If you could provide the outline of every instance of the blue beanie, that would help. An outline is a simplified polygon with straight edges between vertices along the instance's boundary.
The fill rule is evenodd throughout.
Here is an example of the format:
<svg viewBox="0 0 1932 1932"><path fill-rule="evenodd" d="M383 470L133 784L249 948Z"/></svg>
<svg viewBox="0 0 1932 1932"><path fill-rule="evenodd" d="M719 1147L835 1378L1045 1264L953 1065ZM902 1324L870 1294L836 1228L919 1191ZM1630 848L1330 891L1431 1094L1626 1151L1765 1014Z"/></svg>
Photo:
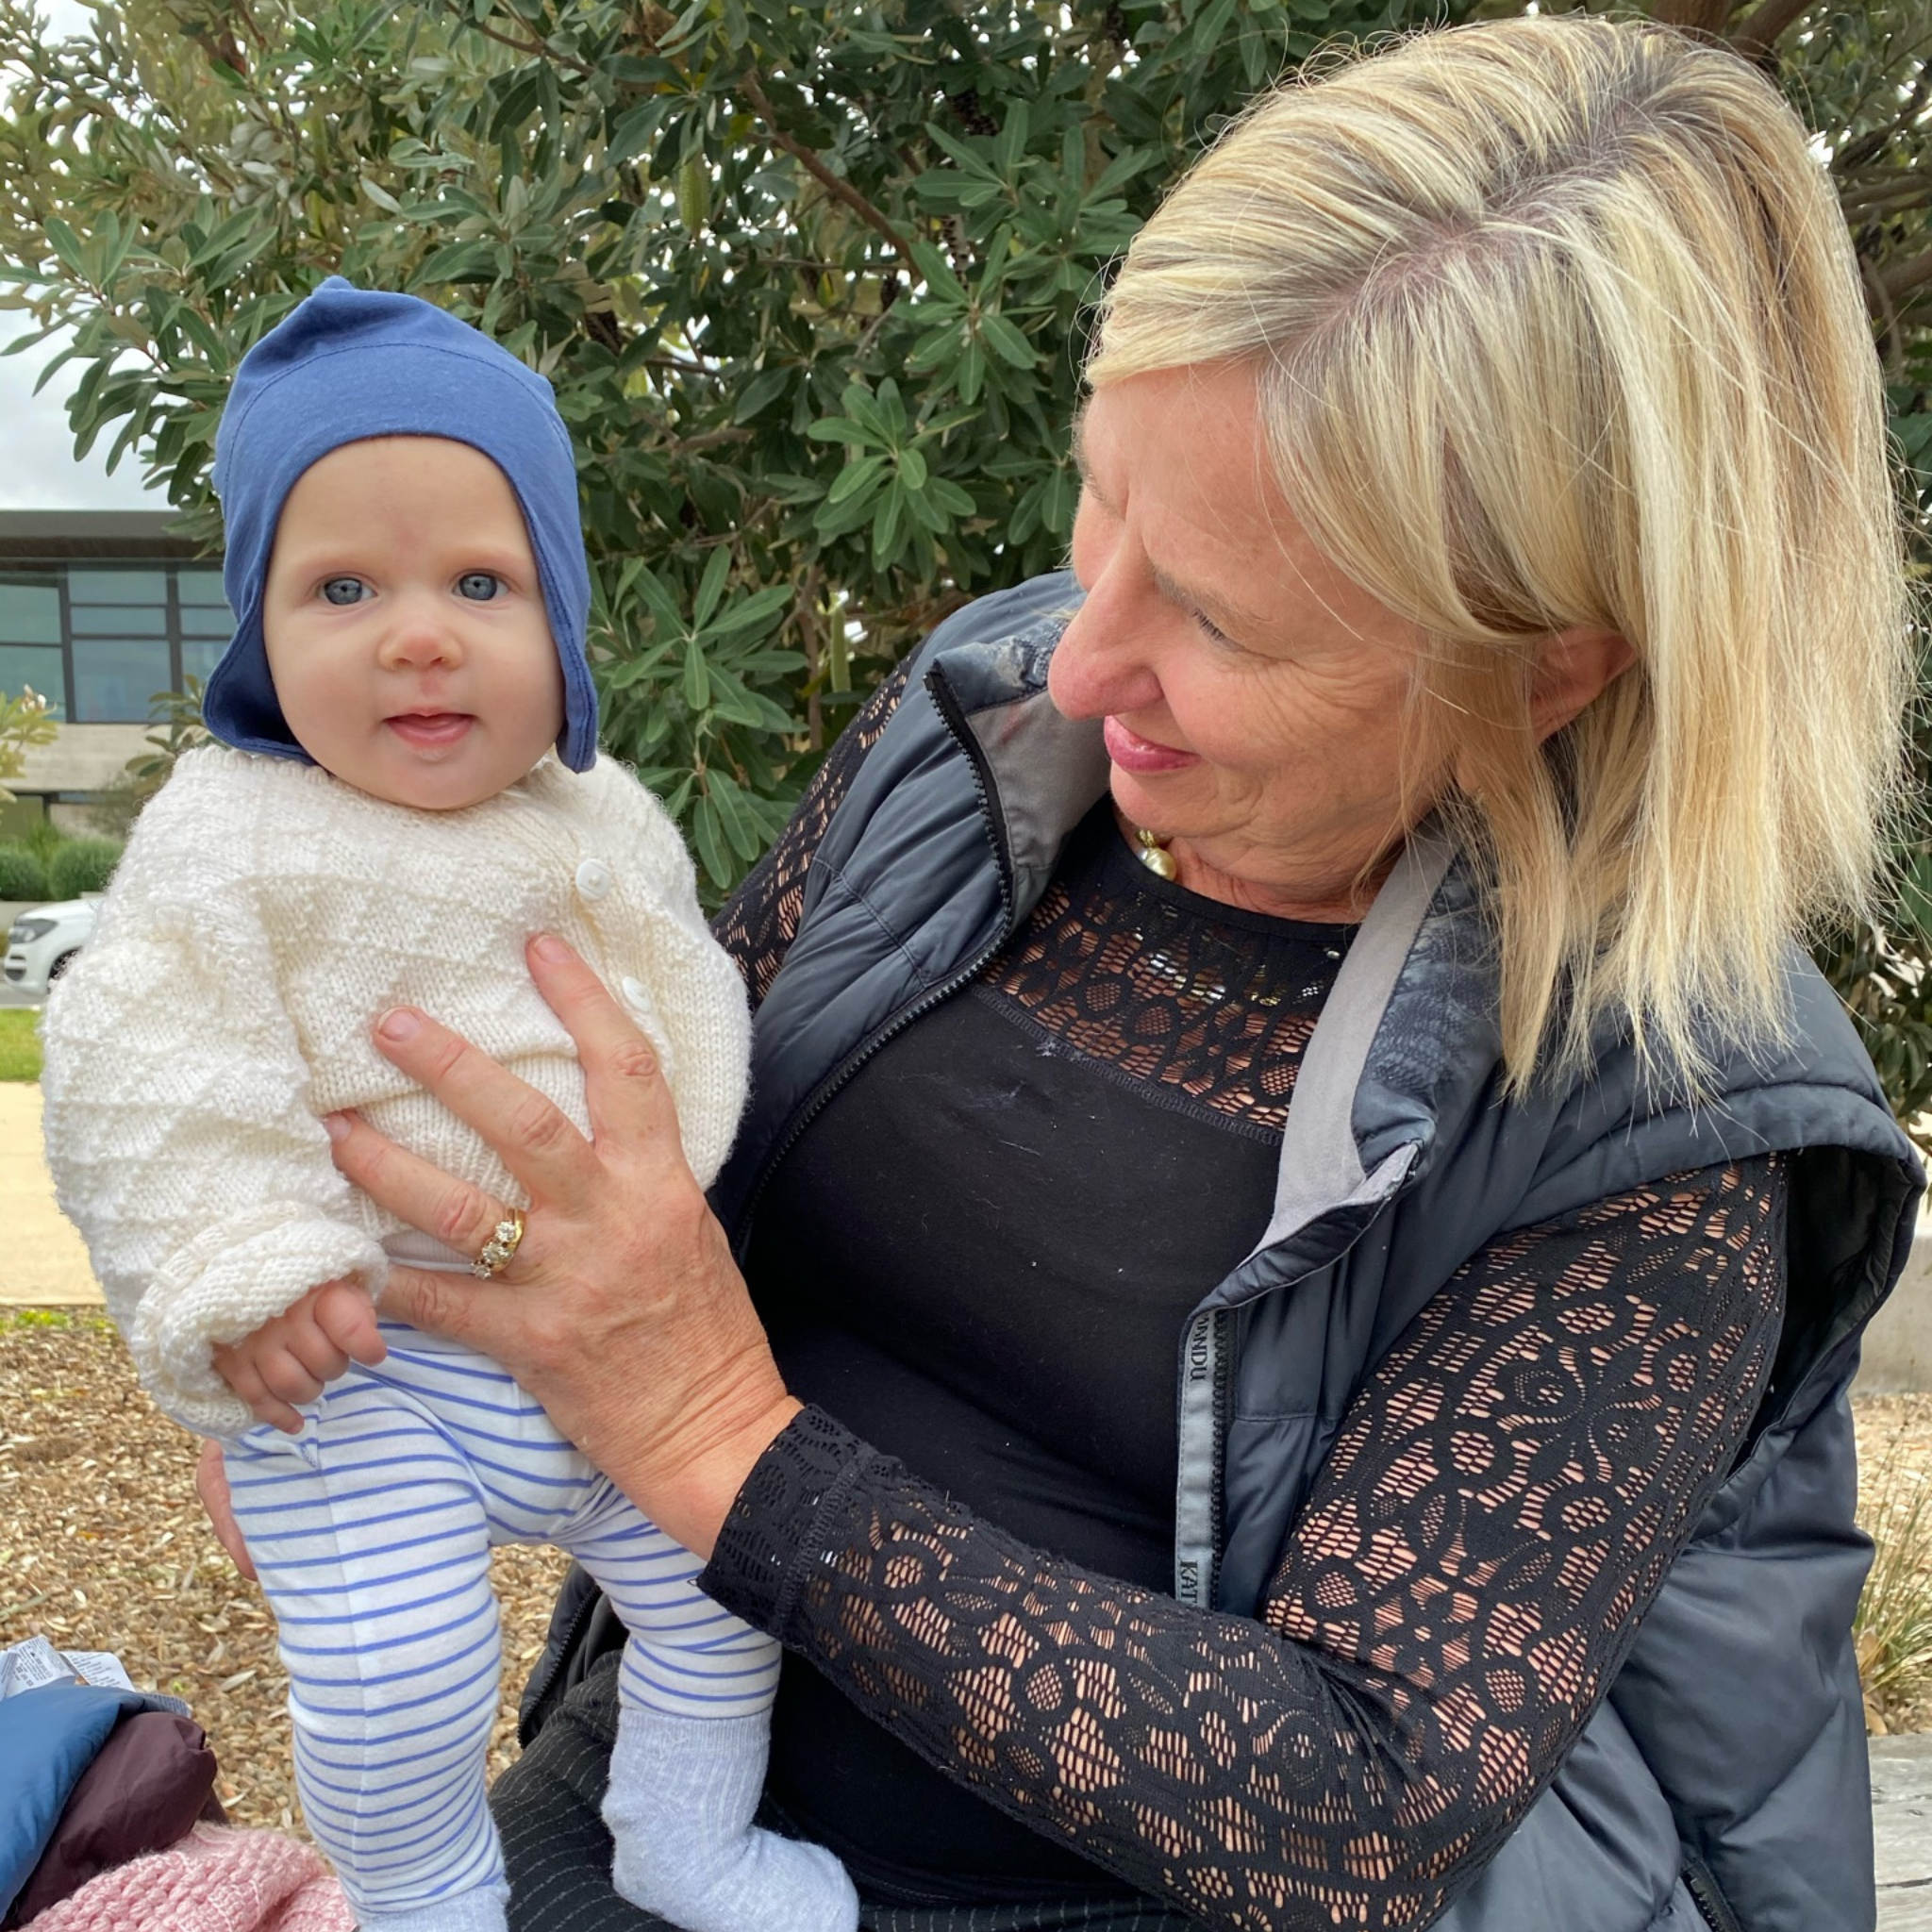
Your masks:
<svg viewBox="0 0 1932 1932"><path fill-rule="evenodd" d="M216 437L214 483L225 518L225 589L238 629L205 688L204 718L214 736L241 749L310 762L283 718L268 666L261 626L263 594L276 528L287 495L306 470L339 446L375 438L411 434L467 443L493 460L509 482L523 512L564 679L565 721L557 749L566 766L586 771L597 757L597 701L584 645L591 594L572 446L547 381L479 332L422 299L404 294L362 291L333 275L250 350L240 365Z"/></svg>

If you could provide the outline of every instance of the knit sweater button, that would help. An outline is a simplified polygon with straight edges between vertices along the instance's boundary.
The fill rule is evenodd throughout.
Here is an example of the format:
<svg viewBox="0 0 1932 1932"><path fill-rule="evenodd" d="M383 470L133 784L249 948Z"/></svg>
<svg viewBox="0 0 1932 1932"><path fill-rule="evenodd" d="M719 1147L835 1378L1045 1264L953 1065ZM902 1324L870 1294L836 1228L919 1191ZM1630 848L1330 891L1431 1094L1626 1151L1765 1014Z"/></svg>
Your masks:
<svg viewBox="0 0 1932 1932"><path fill-rule="evenodd" d="M587 858L580 863L575 874L576 889L585 899L593 901L600 900L608 894L614 883L611 872L604 861L594 858Z"/></svg>
<svg viewBox="0 0 1932 1932"><path fill-rule="evenodd" d="M652 1006L647 990L640 980L633 976L625 975L621 982L621 991L625 1003L635 1009L641 1011L649 1011Z"/></svg>

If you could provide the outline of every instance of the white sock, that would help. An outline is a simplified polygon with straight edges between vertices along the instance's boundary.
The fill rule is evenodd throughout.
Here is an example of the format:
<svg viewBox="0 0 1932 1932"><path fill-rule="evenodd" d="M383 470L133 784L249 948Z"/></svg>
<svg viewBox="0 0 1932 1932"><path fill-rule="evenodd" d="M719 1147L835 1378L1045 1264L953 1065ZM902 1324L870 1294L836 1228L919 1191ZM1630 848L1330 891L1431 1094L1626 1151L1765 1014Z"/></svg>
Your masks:
<svg viewBox="0 0 1932 1932"><path fill-rule="evenodd" d="M621 1710L603 1816L614 1840L613 1885L620 1896L690 1932L856 1932L858 1907L855 1890L841 1862L827 1850L751 1826L762 1792L769 1740L768 1714L712 1720L684 1718L625 1704Z"/></svg>
<svg viewBox="0 0 1932 1932"><path fill-rule="evenodd" d="M484 1887L412 1907L377 1910L356 1910L358 1932L507 1932L508 1885L499 1880Z"/></svg>

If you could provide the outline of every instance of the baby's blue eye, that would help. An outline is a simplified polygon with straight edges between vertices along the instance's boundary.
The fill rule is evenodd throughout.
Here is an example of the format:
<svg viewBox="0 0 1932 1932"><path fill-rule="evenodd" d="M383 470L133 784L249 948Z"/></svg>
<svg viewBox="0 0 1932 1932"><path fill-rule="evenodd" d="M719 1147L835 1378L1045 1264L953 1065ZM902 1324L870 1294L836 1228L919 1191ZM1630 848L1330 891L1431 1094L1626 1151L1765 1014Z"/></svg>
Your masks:
<svg viewBox="0 0 1932 1932"><path fill-rule="evenodd" d="M322 594L330 604L341 607L353 605L364 599L369 588L354 576L341 576L326 580L322 587Z"/></svg>
<svg viewBox="0 0 1932 1932"><path fill-rule="evenodd" d="M501 580L492 574L485 572L471 572L458 578L457 588L458 594L471 601L490 601L496 597L502 588Z"/></svg>

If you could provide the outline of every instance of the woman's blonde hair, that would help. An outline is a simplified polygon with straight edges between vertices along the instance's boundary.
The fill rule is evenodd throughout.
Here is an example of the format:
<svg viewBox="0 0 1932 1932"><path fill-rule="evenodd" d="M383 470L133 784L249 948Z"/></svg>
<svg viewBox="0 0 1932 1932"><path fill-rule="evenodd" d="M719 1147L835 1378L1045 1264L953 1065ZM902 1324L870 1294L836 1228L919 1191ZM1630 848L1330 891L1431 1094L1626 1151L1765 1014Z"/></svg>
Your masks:
<svg viewBox="0 0 1932 1932"><path fill-rule="evenodd" d="M1911 679L1908 620L1879 372L1843 220L1799 119L1745 61L1664 28L1574 17L1491 23L1423 35L1288 86L1257 104L1188 174L1136 240L1106 306L1087 377L1097 388L1146 372L1233 359L1258 366L1263 421L1290 508L1325 555L1381 602L1427 631L1411 741L1424 771L1455 759L1461 785L1443 804L1488 871L1501 958L1504 1060L1519 1091L1542 1058L1577 1065L1601 1017L1626 1014L1648 1058L1698 1079L1711 1024L1742 1040L1775 1040L1786 1018L1784 952L1792 936L1867 910L1900 780L1902 724ZM1540 640L1572 625L1614 629L1635 648L1636 665L1541 747L1528 719Z"/></svg>

